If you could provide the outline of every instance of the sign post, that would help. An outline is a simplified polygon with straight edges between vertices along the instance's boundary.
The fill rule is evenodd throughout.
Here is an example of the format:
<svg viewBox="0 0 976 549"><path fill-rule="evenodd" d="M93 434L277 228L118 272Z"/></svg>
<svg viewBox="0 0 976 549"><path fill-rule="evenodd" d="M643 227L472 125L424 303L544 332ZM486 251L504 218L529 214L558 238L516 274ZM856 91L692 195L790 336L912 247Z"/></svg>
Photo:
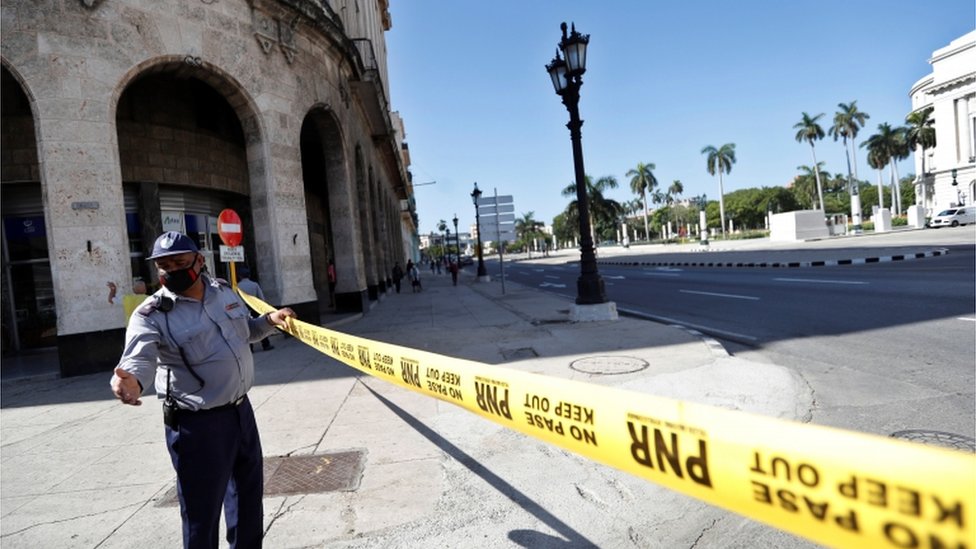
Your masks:
<svg viewBox="0 0 976 549"><path fill-rule="evenodd" d="M485 234L483 238L497 243L499 252L499 261L502 284L502 293L505 294L504 253L505 243L515 240L514 223L515 219L514 212L514 201L512 195L499 196L495 187L494 197L488 197L479 202L479 211L483 221L483 225Z"/></svg>
<svg viewBox="0 0 976 549"><path fill-rule="evenodd" d="M237 213L231 209L225 209L219 213L217 224L218 234L225 246L221 246L221 260L230 263L230 276L232 288L237 291L237 283L235 261L243 261L243 250L240 246L243 236L241 219Z"/></svg>

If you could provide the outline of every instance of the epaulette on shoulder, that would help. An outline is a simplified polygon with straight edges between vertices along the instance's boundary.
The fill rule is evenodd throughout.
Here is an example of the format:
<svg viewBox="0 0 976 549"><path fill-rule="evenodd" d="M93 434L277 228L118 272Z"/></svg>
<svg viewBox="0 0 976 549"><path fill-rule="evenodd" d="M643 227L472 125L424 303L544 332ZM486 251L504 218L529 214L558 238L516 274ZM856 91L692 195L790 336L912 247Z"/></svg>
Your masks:
<svg viewBox="0 0 976 549"><path fill-rule="evenodd" d="M229 287L232 285L226 280L222 278L214 277L213 280L218 284L222 286Z"/></svg>

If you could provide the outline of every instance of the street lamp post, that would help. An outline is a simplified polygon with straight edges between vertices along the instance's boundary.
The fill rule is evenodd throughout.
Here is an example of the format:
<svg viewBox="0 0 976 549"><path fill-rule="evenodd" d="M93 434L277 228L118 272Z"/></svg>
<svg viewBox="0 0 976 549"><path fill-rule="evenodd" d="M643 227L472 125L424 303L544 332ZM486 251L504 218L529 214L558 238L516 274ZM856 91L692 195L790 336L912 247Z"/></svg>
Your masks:
<svg viewBox="0 0 976 549"><path fill-rule="evenodd" d="M449 264L450 261L449 243L450 241L450 229L445 226L444 250L444 255Z"/></svg>
<svg viewBox="0 0 976 549"><path fill-rule="evenodd" d="M475 181L474 185L474 189L471 194L472 200L475 207L476 215L477 247L478 262L477 275L479 281L487 281L488 277L486 269L484 264L481 237L479 206L479 200L482 193Z"/></svg>
<svg viewBox="0 0 976 549"><path fill-rule="evenodd" d="M460 248L458 226L458 221L457 214L455 214L452 221L454 225L455 231L456 253L457 264L460 268Z"/></svg>
<svg viewBox="0 0 976 549"><path fill-rule="evenodd" d="M574 23L571 33L567 35L567 24L561 23L562 37L555 57L546 67L552 80L556 93L560 96L570 115L570 120L567 126L571 134L574 162L580 237L581 259L581 273L577 283L576 305L595 305L607 303L603 281L598 272L590 226L588 201L581 143L581 121L578 108L579 92L586 67L586 50L590 35L583 35L576 31ZM612 306L614 319L616 311ZM565 59L560 57L560 51Z"/></svg>
<svg viewBox="0 0 976 549"><path fill-rule="evenodd" d="M951 169L952 185L956 190L957 194L957 203L956 201L957 206L961 206L960 188L958 188L957 175L957 169Z"/></svg>

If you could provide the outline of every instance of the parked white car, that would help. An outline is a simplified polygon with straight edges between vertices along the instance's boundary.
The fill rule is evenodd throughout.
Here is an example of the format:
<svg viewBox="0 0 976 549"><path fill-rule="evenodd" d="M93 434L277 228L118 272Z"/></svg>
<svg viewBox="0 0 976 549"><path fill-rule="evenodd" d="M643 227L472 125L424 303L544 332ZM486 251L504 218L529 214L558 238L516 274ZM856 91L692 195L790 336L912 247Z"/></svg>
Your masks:
<svg viewBox="0 0 976 549"><path fill-rule="evenodd" d="M976 206L963 206L965 207L950 208L943 211L931 219L928 226L936 228L946 226L956 227L956 226L976 223Z"/></svg>

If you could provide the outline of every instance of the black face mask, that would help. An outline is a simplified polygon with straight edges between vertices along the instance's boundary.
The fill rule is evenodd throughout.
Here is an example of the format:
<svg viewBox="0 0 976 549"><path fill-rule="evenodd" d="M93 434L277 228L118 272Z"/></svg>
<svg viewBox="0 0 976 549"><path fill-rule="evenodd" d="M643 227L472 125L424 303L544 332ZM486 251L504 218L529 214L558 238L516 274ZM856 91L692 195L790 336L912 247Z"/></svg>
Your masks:
<svg viewBox="0 0 976 549"><path fill-rule="evenodd" d="M160 271L159 275L160 281L166 288L175 293L180 293L185 291L191 287L199 278L199 272L193 270L196 261L194 260L193 264L185 268L172 271Z"/></svg>

